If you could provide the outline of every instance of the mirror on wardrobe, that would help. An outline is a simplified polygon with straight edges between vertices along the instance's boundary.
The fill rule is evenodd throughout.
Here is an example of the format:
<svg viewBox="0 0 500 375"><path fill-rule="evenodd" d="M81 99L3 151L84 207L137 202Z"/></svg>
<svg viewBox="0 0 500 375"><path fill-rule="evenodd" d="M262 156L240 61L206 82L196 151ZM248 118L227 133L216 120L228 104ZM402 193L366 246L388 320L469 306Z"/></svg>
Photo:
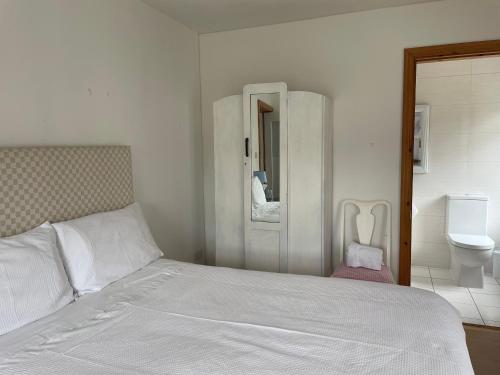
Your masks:
<svg viewBox="0 0 500 375"><path fill-rule="evenodd" d="M250 134L251 142L251 159L252 177L251 181L252 211L252 220L266 222L280 222L280 93L267 93L265 94L252 94L250 97L250 110L251 130Z"/></svg>

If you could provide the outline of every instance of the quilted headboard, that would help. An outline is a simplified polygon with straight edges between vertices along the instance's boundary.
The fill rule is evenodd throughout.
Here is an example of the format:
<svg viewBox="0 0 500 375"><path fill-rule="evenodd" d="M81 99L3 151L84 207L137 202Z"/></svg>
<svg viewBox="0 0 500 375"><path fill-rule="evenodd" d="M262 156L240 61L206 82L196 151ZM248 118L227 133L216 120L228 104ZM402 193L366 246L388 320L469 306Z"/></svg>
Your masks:
<svg viewBox="0 0 500 375"><path fill-rule="evenodd" d="M14 235L30 229L46 221L56 222L75 218L98 212L118 209L134 202L134 197L132 177L131 151L129 146L51 146L47 147L22 147L0 148L0 237Z"/></svg>

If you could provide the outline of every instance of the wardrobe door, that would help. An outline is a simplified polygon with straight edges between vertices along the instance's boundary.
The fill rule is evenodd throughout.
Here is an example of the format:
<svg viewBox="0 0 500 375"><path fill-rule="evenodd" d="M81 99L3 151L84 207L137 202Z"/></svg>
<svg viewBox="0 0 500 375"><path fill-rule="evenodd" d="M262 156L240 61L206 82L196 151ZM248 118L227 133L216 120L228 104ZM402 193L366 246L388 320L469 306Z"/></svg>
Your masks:
<svg viewBox="0 0 500 375"><path fill-rule="evenodd" d="M332 210L325 210L325 204L332 204L325 194L332 194L324 188L331 185L327 180L331 178L331 173L325 175L325 167L331 168L331 164L325 159L325 155L329 153L328 145L331 140L330 132L325 127L325 120L329 117L326 111L326 98L318 94L307 92L289 92L289 134L288 138L289 166L288 180L289 192L288 213L289 217L288 224L288 269L290 273L317 275L325 275L330 267L325 266L329 260L325 251L325 238L331 237L331 231L324 225L331 222L328 216Z"/></svg>
<svg viewBox="0 0 500 375"><path fill-rule="evenodd" d="M243 155L244 151L243 134L243 121L242 94L224 98L214 103L213 107L214 115L214 161L215 183L215 248L216 266L243 268L245 264L244 257L244 231L243 208Z"/></svg>
<svg viewBox="0 0 500 375"><path fill-rule="evenodd" d="M247 269L278 272L287 272L287 157L287 118L288 114L287 103L287 86L283 83L248 84L244 87L243 98L243 136L245 140L245 152L243 172L243 180L244 204L243 209L245 248L245 265Z"/></svg>

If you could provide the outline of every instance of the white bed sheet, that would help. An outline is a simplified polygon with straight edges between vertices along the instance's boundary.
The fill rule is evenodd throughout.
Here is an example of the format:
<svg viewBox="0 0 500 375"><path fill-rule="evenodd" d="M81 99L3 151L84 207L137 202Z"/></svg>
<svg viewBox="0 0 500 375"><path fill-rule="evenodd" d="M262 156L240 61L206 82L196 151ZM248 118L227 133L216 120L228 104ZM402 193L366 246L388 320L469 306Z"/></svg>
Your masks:
<svg viewBox="0 0 500 375"><path fill-rule="evenodd" d="M254 221L267 222L276 223L280 222L280 202L266 202L265 204L261 205L257 208L252 206L252 220Z"/></svg>
<svg viewBox="0 0 500 375"><path fill-rule="evenodd" d="M439 296L427 291L400 286L352 280L255 272L203 266L165 260L160 260L99 292L85 296L50 316L0 337L0 374L107 374L420 374L473 374L460 319L455 309Z"/></svg>

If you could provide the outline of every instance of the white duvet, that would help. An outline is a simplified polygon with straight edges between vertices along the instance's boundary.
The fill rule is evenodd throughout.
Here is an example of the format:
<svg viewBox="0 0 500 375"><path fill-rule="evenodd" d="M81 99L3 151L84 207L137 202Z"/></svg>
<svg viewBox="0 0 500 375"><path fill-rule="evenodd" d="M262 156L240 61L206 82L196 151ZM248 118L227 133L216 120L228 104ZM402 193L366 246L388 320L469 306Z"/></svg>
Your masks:
<svg viewBox="0 0 500 375"><path fill-rule="evenodd" d="M50 316L0 337L0 374L49 374L53 375L82 374L288 374L473 374L459 317L454 308L436 294L422 290L393 285L349 280L244 271L195 265L165 260L160 260L99 292L85 296Z"/></svg>
<svg viewBox="0 0 500 375"><path fill-rule="evenodd" d="M252 207L252 220L254 221L267 222L276 223L280 222L280 202L267 202L257 207Z"/></svg>

